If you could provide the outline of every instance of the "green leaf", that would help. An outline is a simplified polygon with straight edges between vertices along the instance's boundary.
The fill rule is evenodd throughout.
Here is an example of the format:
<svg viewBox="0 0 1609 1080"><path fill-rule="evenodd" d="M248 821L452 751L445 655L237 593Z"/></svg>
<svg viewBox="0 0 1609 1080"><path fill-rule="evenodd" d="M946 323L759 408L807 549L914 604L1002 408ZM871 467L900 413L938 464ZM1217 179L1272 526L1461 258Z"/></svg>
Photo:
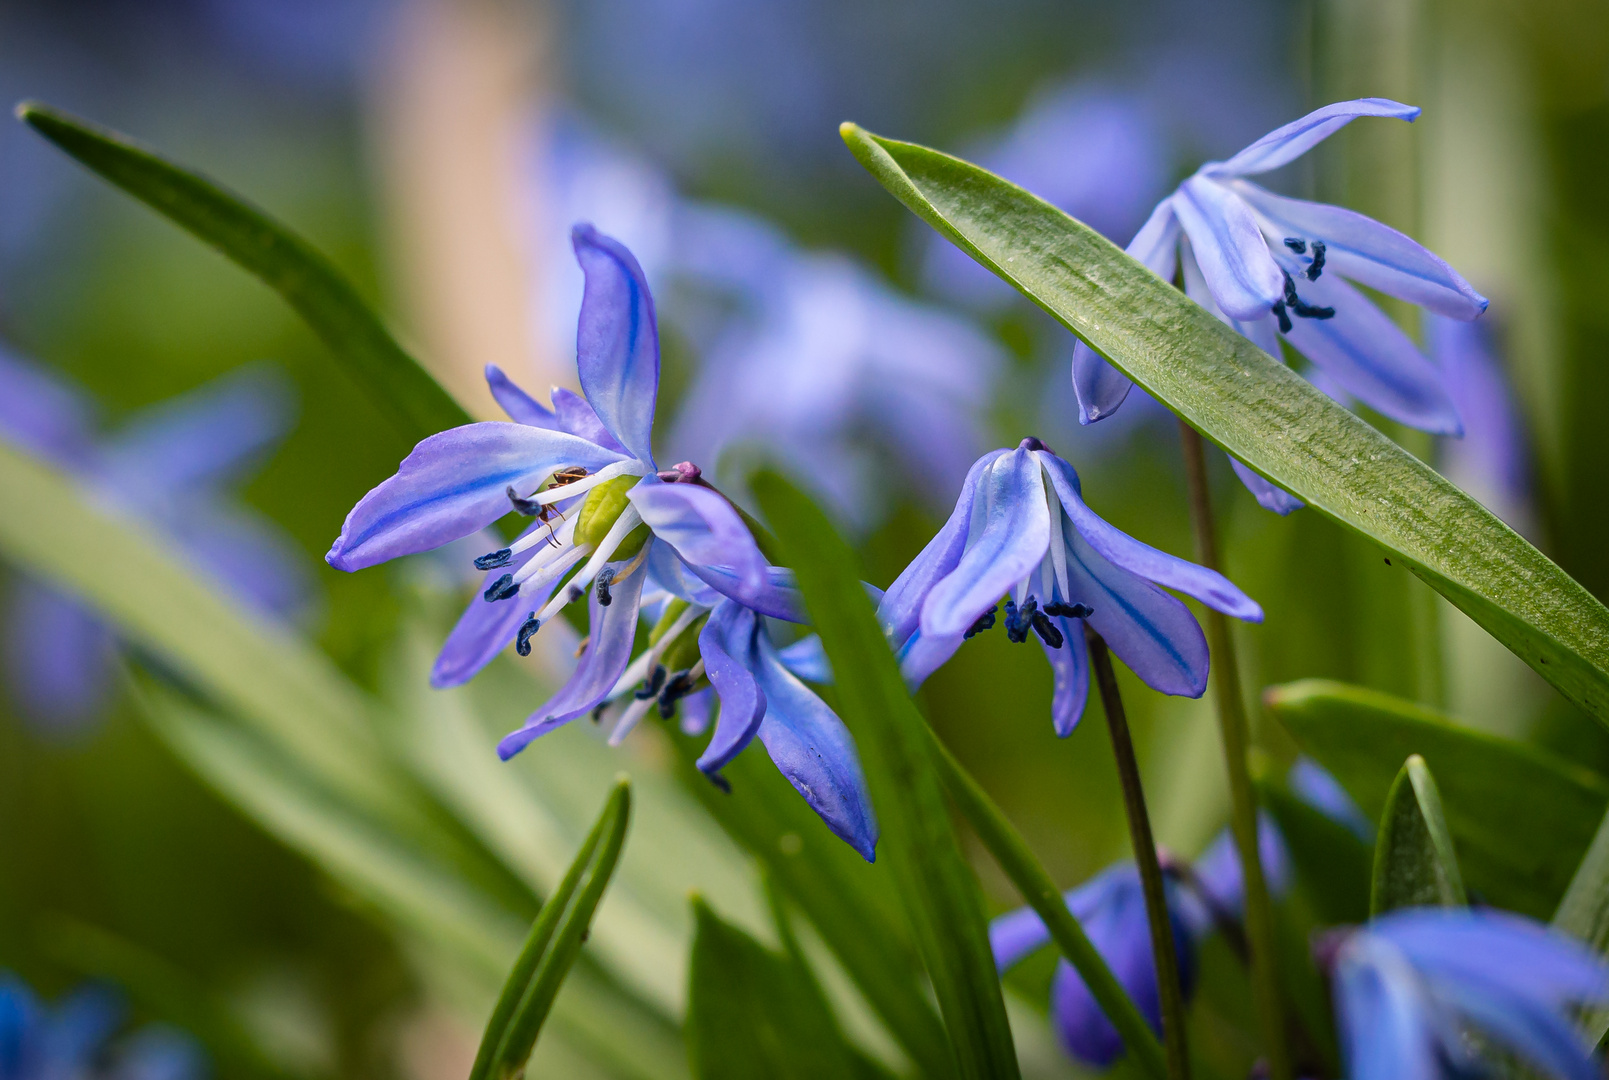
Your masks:
<svg viewBox="0 0 1609 1080"><path fill-rule="evenodd" d="M903 922L889 876L866 862L825 826L763 753L741 753L721 771L731 790L723 793L692 765L699 751L691 739L678 739L684 782L733 840L758 859L772 880L806 916L923 1077L952 1077L955 1069L941 1021L926 996L922 962Z"/></svg>
<svg viewBox="0 0 1609 1080"><path fill-rule="evenodd" d="M1410 754L1388 793L1376 843L1370 913L1372 918L1398 908L1418 906L1466 906L1467 898L1437 786L1422 756Z"/></svg>
<svg viewBox="0 0 1609 1080"><path fill-rule="evenodd" d="M1543 919L1551 916L1609 803L1609 781L1536 747L1464 728L1436 713L1385 694L1324 680L1307 680L1269 689L1264 703L1304 750L1337 776L1366 815L1378 819L1386 807L1387 795L1406 756L1417 753L1435 764L1448 827L1466 883L1493 904Z"/></svg>
<svg viewBox="0 0 1609 1080"><path fill-rule="evenodd" d="M1132 1048L1142 1071L1159 1080L1169 1075L1163 1047L1141 1012L1083 930L1060 891L1014 827L979 784L959 764L931 730L926 728L931 752L950 796L1008 877L1044 923L1060 950L1081 976L1092 996L1128 1048Z"/></svg>
<svg viewBox="0 0 1609 1080"><path fill-rule="evenodd" d="M278 292L330 348L358 385L389 414L401 433L416 441L436 432L470 422L469 417L424 368L399 345L345 277L323 255L281 223L200 174L170 162L124 135L99 127L44 104L30 101L16 107L16 116L89 169L178 224Z"/></svg>
<svg viewBox="0 0 1609 1080"><path fill-rule="evenodd" d="M1609 725L1609 610L1500 520L1368 424L1331 400L1302 377L1246 340L1094 231L1020 188L969 163L921 146L885 139L846 123L841 133L852 152L894 195L942 234L1026 295L1201 433L1314 509L1357 530L1385 548L1587 711Z"/></svg>
<svg viewBox="0 0 1609 1080"><path fill-rule="evenodd" d="M755 1077L805 1080L820 1077L850 1077L857 1069L853 1052L841 1034L811 974L794 957L776 954L740 929L722 920L697 894L692 902L696 928L691 960L687 1031L689 1058L695 1080L748 1080Z"/></svg>
<svg viewBox="0 0 1609 1080"><path fill-rule="evenodd" d="M960 851L928 749L925 721L908 694L896 662L877 623L873 607L854 570L855 555L817 506L781 476L766 471L754 479L753 490L796 575L812 622L820 634L833 670L841 714L856 740L881 828L880 861L891 873L931 981L962 1078L1016 1078L1019 1071L986 930L978 884Z"/></svg>
<svg viewBox="0 0 1609 1080"><path fill-rule="evenodd" d="M1329 925L1359 923L1368 919L1373 858L1371 848L1346 827L1295 797L1283 784L1262 780L1256 781L1257 803L1275 819L1298 880L1320 921Z"/></svg>
<svg viewBox="0 0 1609 1080"><path fill-rule="evenodd" d="M1552 920L1554 928L1577 938L1601 954L1609 954L1609 815L1605 815ZM1609 1033L1609 1008L1596 1007L1583 1010L1582 1025L1592 1045L1600 1045Z"/></svg>
<svg viewBox="0 0 1609 1080"><path fill-rule="evenodd" d="M630 816L630 782L622 777L611 793L597 821L562 881L538 913L524 946L509 975L487 1025L469 1080L498 1080L522 1075L558 990L580 954L591 920L618 862Z"/></svg>

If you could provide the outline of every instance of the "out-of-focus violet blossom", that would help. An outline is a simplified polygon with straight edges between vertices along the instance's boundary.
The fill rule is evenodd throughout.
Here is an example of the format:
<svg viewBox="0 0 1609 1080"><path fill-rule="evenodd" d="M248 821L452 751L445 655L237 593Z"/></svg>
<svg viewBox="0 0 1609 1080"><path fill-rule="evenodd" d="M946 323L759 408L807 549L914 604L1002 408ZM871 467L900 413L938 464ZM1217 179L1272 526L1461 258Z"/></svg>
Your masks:
<svg viewBox="0 0 1609 1080"><path fill-rule="evenodd" d="M1478 1044L1468 1037L1469 1030L1521 1059L1525 1065L1557 1080L1598 1080L1603 1068L1574 1022L1576 1006L1609 1004L1609 964L1581 943L1521 916L1490 909L1414 908L1389 913L1327 945L1333 965L1332 983L1346 1075L1352 1080L1447 1080L1489 1072Z"/></svg>
<svg viewBox="0 0 1609 1080"><path fill-rule="evenodd" d="M1005 633L1016 643L1037 635L1054 671L1053 722L1058 735L1068 736L1082 716L1090 675L1082 624L1087 623L1144 682L1163 693L1195 697L1205 690L1210 659L1202 631L1188 608L1157 585L1179 590L1224 613L1248 621L1261 621L1262 609L1221 574L1151 548L1107 524L1084 504L1076 470L1033 437L1013 449L986 453L970 470L953 514L940 531L890 587L879 605L879 618L910 682L917 685L953 655L964 640L993 626L1003 594Z"/></svg>
<svg viewBox="0 0 1609 1080"><path fill-rule="evenodd" d="M1140 875L1133 862L1115 864L1065 895L1065 902L1113 973L1159 1036L1162 1023L1157 977ZM1165 889L1182 987L1187 998L1193 989L1198 944L1217 929L1228 932L1243 951L1244 885L1232 836L1225 830L1194 864L1170 859L1165 864ZM1052 1022L1067 1053L1093 1067L1109 1066L1123 1051L1123 1042L1076 970L1065 958L1058 960L1051 991ZM1026 907L994 919L988 933L998 969L1002 973L1051 941L1050 934L1037 913ZM1276 896L1286 889L1289 878L1288 860L1282 839L1265 814L1259 820L1260 853L1270 889Z"/></svg>
<svg viewBox="0 0 1609 1080"><path fill-rule="evenodd" d="M492 367L487 373L492 393L513 421L473 423L429 437L351 511L326 561L347 572L445 545L484 529L513 509L536 519L517 541L474 560L490 579L450 634L432 670L432 684L441 687L463 684L511 643L527 655L532 635L570 604L586 598L591 632L575 671L559 692L498 745L505 760L543 734L596 711L631 688L638 696L616 726L621 739L656 701L665 715L707 682L723 701L715 731L700 764L711 777L757 735L781 771L834 831L870 860L877 832L853 743L839 719L785 667L764 626L764 617L802 622L803 607L790 572L768 564L738 511L688 462L659 471L650 447L660 371L655 307L641 268L629 250L587 224L573 232L574 251L585 275L576 344L581 395L555 389L549 409ZM632 660L644 592L669 594L677 606L646 652ZM675 672L660 662L686 656Z"/></svg>
<svg viewBox="0 0 1609 1080"><path fill-rule="evenodd" d="M1346 392L1390 419L1437 434L1461 434L1460 417L1441 373L1404 332L1346 278L1457 320L1474 320L1488 303L1445 262L1401 232L1347 209L1275 195L1246 179L1290 163L1357 117L1390 117L1412 121L1421 110L1386 99L1368 98L1328 105L1272 132L1225 161L1207 163L1160 203L1126 250L1168 282L1180 273L1188 295L1272 356L1281 358L1281 336ZM1097 421L1119 408L1132 383L1081 342L1074 350L1073 377L1084 424ZM1236 471L1264 507L1286 514L1302 504L1238 463Z"/></svg>
<svg viewBox="0 0 1609 1080"><path fill-rule="evenodd" d="M1362 812L1350 795L1330 773L1310 758L1301 755L1287 773L1287 783L1293 793L1300 800L1338 824L1343 825L1366 844L1373 844L1375 837L1375 826Z"/></svg>
<svg viewBox="0 0 1609 1080"><path fill-rule="evenodd" d="M42 1003L24 983L9 972L0 972L0 1078L7 1080L199 1080L211 1073L200 1046L186 1034L164 1025L150 1025L113 1042L125 1011L117 995L99 986L80 988L53 1006Z"/></svg>
<svg viewBox="0 0 1609 1080"><path fill-rule="evenodd" d="M1023 187L1113 239L1131 236L1166 187L1169 177L1167 141L1160 117L1147 96L1101 83L1082 82L1053 88L1033 99L1007 133L962 155L1004 178ZM1013 289L946 239L924 226L924 283L947 299L977 307L998 308L1018 295Z"/></svg>
<svg viewBox="0 0 1609 1080"><path fill-rule="evenodd" d="M1513 393L1492 346L1490 327L1483 323L1468 323L1429 314L1424 320L1425 337L1465 425L1462 440L1445 440L1440 448L1442 471L1522 534L1534 529L1529 467L1525 435Z"/></svg>
<svg viewBox="0 0 1609 1080"><path fill-rule="evenodd" d="M100 506L156 529L212 577L229 596L260 613L287 619L305 611L310 593L308 577L290 542L269 522L226 497L226 490L283 437L291 422L290 395L281 376L265 369L247 369L176 399L145 409L107 437L95 432L95 408L85 393L34 365L0 351L0 439L71 474ZM91 609L52 587L24 578L16 581L8 601L5 658L8 687L21 710L40 730L67 733L88 725L106 701L116 655L116 635Z"/></svg>

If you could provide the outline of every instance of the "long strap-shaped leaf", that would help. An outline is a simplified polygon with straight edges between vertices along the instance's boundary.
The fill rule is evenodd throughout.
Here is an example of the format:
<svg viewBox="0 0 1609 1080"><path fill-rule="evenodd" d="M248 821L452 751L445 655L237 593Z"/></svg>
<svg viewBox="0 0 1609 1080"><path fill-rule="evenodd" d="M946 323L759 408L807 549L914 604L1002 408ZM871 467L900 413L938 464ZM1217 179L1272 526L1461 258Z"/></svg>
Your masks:
<svg viewBox="0 0 1609 1080"><path fill-rule="evenodd" d="M1019 1072L999 982L989 945L977 882L960 853L924 733L925 721L912 701L856 572L854 554L818 507L780 475L762 472L753 483L755 493L797 577L813 625L818 628L833 670L841 711L858 744L881 829L879 860L892 874L939 1003L961 1078L1016 1080Z"/></svg>
<svg viewBox="0 0 1609 1080"><path fill-rule="evenodd" d="M540 910L488 1021L469 1080L497 1080L522 1074L558 989L579 954L594 913L618 861L630 816L630 783L623 777L615 786L598 819L561 883Z"/></svg>
<svg viewBox="0 0 1609 1080"><path fill-rule="evenodd" d="M361 389L386 410L403 435L415 440L470 421L468 415L394 339L348 281L322 254L284 225L198 173L176 165L122 135L35 101L19 104L15 115L79 162L201 239L278 292L304 319L346 367Z"/></svg>
<svg viewBox="0 0 1609 1080"><path fill-rule="evenodd" d="M922 146L885 139L846 123L841 132L854 155L892 193L934 228L1031 299L1208 438L1314 508L1380 543L1570 698L1609 725L1609 610L1564 572L1469 496L1245 339L1091 229L1042 200L981 168Z"/></svg>

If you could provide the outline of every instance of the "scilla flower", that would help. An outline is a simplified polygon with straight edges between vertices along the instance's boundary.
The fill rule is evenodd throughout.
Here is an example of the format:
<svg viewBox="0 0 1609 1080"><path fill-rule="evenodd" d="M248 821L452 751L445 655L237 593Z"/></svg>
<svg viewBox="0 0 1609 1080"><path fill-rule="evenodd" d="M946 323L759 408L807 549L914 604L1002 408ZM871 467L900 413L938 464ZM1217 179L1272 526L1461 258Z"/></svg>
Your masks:
<svg viewBox="0 0 1609 1080"><path fill-rule="evenodd" d="M1288 164L1359 116L1390 117L1413 121L1421 110L1384 99L1369 98L1329 105L1272 132L1224 162L1208 162L1161 202L1126 250L1170 283L1179 272L1188 295L1271 355L1281 358L1281 335L1337 387L1388 418L1434 433L1459 434L1463 428L1439 370L1398 326L1345 278L1440 314L1468 322L1484 312L1488 302L1444 261L1401 232L1350 210L1276 195L1245 179ZM1074 353L1073 376L1083 424L1097 421L1118 409L1132 383L1081 342ZM1236 462L1236 471L1264 506L1285 514L1302 504Z"/></svg>
<svg viewBox="0 0 1609 1080"><path fill-rule="evenodd" d="M1195 697L1204 692L1210 660L1203 632L1185 605L1156 586L1175 588L1226 614L1249 621L1261 621L1261 608L1220 574L1151 548L1119 531L1094 514L1083 501L1077 472L1035 438L1024 439L1017 449L991 451L973 465L951 518L885 593L878 614L909 681L917 685L953 655L965 639L994 626L1004 596L1003 629L1013 643L1038 637L1055 672L1053 719L1058 735L1069 735L1080 719L1088 692L1089 670L1082 623L1087 622L1144 682L1163 693Z"/></svg>
<svg viewBox="0 0 1609 1080"><path fill-rule="evenodd" d="M1147 915L1138 870L1131 861L1113 865L1064 896L1066 903L1116 977L1154 1029L1161 1034L1161 1008ZM1192 993L1198 944L1217 929L1230 935L1238 951L1244 952L1243 918L1244 888L1232 838L1226 830L1194 864L1165 860L1167 898L1184 994ZM1122 1041L1073 965L1061 958L1052 982L1052 1022L1066 1051L1093 1068L1110 1065L1123 1051ZM992 920L989 937L999 971L1003 972L1049 942L1050 934L1035 911L1026 907ZM1283 891L1290 873L1282 839L1268 817L1260 817L1259 840L1270 887L1276 894Z"/></svg>
<svg viewBox="0 0 1609 1080"><path fill-rule="evenodd" d="M712 743L700 763L712 776L757 734L782 772L835 832L871 859L877 833L855 749L840 720L777 661L763 617L802 621L802 606L789 572L768 564L740 513L688 463L658 471L650 447L660 369L654 304L638 262L624 246L583 224L573 231L574 249L586 277L577 338L578 373L586 398L558 389L548 410L494 368L487 371L493 394L514 422L477 422L426 438L396 472L356 504L326 560L348 572L448 544L490 525L513 509L536 519L519 539L474 561L489 579L451 633L431 673L439 688L465 682L511 643L528 655L531 636L572 603L586 599L591 630L572 678L498 746L506 760L543 734L589 714L629 689L644 695L616 728L621 738L656 701L668 715L683 696L710 684L724 702ZM680 604L633 667L632 657L644 593L667 592Z"/></svg>
<svg viewBox="0 0 1609 1080"><path fill-rule="evenodd" d="M9 973L0 972L0 1077L4 1080L197 1080L208 1072L202 1051L189 1036L158 1024L144 1028L113 1045L112 1038L123 1021L124 1009L116 994L94 985L72 993L52 1007L40 1002L26 985Z"/></svg>
<svg viewBox="0 0 1609 1080"><path fill-rule="evenodd" d="M1609 965L1580 943L1525 918L1494 910L1422 908L1395 911L1327 944L1346 1074L1352 1080L1429 1080L1467 1076L1486 1071L1467 1030L1513 1054L1536 1071L1561 1080L1599 1080L1603 1071L1574 1022L1574 1006L1609 1003Z"/></svg>

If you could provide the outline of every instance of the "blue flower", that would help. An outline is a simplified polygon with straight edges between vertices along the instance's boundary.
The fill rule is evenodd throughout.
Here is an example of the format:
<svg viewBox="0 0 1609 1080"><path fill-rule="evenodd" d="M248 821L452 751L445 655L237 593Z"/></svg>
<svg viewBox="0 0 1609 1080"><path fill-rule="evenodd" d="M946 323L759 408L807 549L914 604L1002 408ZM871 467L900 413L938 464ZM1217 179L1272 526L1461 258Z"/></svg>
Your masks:
<svg viewBox="0 0 1609 1080"><path fill-rule="evenodd" d="M632 689L643 689L642 704L618 730L621 738L655 701L668 713L706 679L724 702L714 736L700 764L712 776L757 734L780 769L835 832L871 859L877 831L853 743L839 719L782 665L764 627L765 616L800 623L804 611L790 572L768 564L738 511L689 462L659 471L650 450L660 364L654 303L641 269L628 249L586 224L574 229L573 245L586 278L577 334L578 375L586 397L555 389L551 408L538 403L494 367L486 373L493 394L514 422L477 422L429 437L351 511L326 560L337 569L353 571L448 544L488 527L512 509L537 518L517 541L474 560L489 580L450 634L432 670L433 686L463 684L510 644L528 654L531 636L570 604L586 597L591 632L574 673L555 695L498 745L501 757L510 758L541 735L591 713ZM682 606L633 668L632 654L645 592L671 594ZM659 661L692 647L700 654L672 671Z"/></svg>
<svg viewBox="0 0 1609 1080"><path fill-rule="evenodd" d="M1138 869L1127 861L1110 867L1066 895L1064 900L1118 980L1160 1036L1161 1009L1146 909ZM1243 950L1244 889L1232 837L1225 831L1195 863L1167 862L1166 892L1183 990L1188 998L1193 989L1197 945L1216 929L1229 932ZM1073 1057L1096 1068L1111 1064L1124 1050L1121 1039L1072 965L1063 958L1058 962L1052 985L1052 1020L1063 1046ZM1050 934L1035 911L1026 907L992 920L989 940L1001 973L1049 942ZM1282 893L1288 880L1287 859L1280 835L1266 816L1260 817L1259 841L1271 891Z"/></svg>
<svg viewBox="0 0 1609 1080"><path fill-rule="evenodd" d="M284 436L290 420L289 396L281 379L264 370L247 370L138 414L110 437L96 436L92 403L85 394L31 364L0 351L0 439L73 475L99 505L155 528L211 574L235 599L259 613L288 618L306 608L309 581L292 546L270 523L223 498L224 489ZM113 631L88 608L54 588L25 578L15 585L8 604L6 646L7 683L24 714L45 730L66 731L87 725L104 703L114 669L116 643Z"/></svg>
<svg viewBox="0 0 1609 1080"><path fill-rule="evenodd" d="M1427 344L1443 375L1466 429L1462 440L1446 440L1441 447L1441 471L1521 533L1533 532L1534 521L1525 433L1513 393L1493 347L1489 324L1464 322L1429 314L1423 322Z"/></svg>
<svg viewBox="0 0 1609 1080"><path fill-rule="evenodd" d="M1156 586L1175 588L1224 613L1249 621L1261 621L1262 609L1222 575L1149 547L1107 524L1085 505L1076 471L1036 439L1028 437L1014 450L996 450L979 459L968 474L954 512L941 530L891 586L879 605L879 616L908 680L917 685L953 655L965 639L992 627L1003 595L1005 633L1016 643L1037 635L1055 672L1053 719L1058 735L1069 735L1081 716L1088 691L1089 673L1082 623L1086 621L1145 683L1164 693L1195 697L1205 690L1210 659L1202 631L1186 606Z"/></svg>
<svg viewBox="0 0 1609 1080"><path fill-rule="evenodd" d="M1595 1080L1603 1074L1574 1021L1572 1006L1609 1003L1609 965L1580 943L1522 917L1494 910L1419 908L1389 913L1344 938L1335 952L1332 981L1346 1071L1350 1080L1435 1080L1486 1071L1465 1031L1472 1029L1537 1070L1562 1080Z"/></svg>
<svg viewBox="0 0 1609 1080"><path fill-rule="evenodd" d="M1291 790L1300 800L1338 824L1345 826L1365 844L1373 844L1375 837L1375 826L1362 812L1350 795L1331 774L1310 758L1301 755L1287 773L1287 783Z"/></svg>
<svg viewBox="0 0 1609 1080"><path fill-rule="evenodd" d="M202 1050L189 1036L163 1025L151 1025L108 1047L122 1020L124 1010L117 996L105 988L92 986L77 990L52 1008L39 1001L27 986L9 972L0 972L0 1080L198 1080L209 1073Z"/></svg>
<svg viewBox="0 0 1609 1080"><path fill-rule="evenodd" d="M1225 162L1208 162L1158 205L1126 249L1168 282L1181 272L1187 294L1277 359L1281 335L1341 389L1388 418L1435 433L1461 434L1460 418L1439 370L1394 322L1344 278L1449 317L1468 321L1484 313L1488 302L1445 262L1401 232L1347 209L1275 195L1244 178L1285 166L1360 115L1414 120L1421 110L1384 99L1369 98L1329 105L1264 136ZM1074 353L1073 376L1084 424L1106 417L1121 404L1132 383L1081 342ZM1236 462L1236 471L1264 506L1285 514L1302 504Z"/></svg>

